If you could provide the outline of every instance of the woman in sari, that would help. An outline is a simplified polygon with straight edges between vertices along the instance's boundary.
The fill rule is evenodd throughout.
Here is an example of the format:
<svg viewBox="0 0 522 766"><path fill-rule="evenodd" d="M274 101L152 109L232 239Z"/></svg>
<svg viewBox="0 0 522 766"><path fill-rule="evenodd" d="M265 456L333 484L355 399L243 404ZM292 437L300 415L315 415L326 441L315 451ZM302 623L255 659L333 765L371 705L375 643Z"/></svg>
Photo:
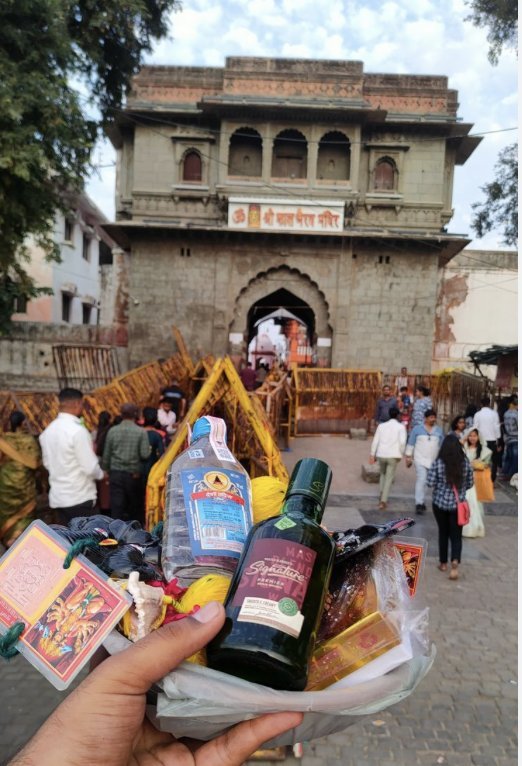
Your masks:
<svg viewBox="0 0 522 766"><path fill-rule="evenodd" d="M32 515L36 507L36 471L41 462L40 448L36 439L27 432L25 414L16 410L11 413L9 420L10 431L0 435L0 541L5 547L9 547L32 521Z"/></svg>
<svg viewBox="0 0 522 766"><path fill-rule="evenodd" d="M472 428L467 434L463 445L465 454L475 472L490 466L492 458L492 452L481 438L477 428ZM482 503L477 498L476 488L474 484L466 493L466 498L470 508L470 522L462 528L462 533L464 537L485 537L484 512L484 508Z"/></svg>

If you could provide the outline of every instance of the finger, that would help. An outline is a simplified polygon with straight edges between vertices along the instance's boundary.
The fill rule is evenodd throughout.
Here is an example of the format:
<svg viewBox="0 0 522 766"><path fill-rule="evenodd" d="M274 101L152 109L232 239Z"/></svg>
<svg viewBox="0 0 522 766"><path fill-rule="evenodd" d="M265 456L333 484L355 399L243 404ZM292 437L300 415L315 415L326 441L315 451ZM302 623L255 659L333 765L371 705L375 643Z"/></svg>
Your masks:
<svg viewBox="0 0 522 766"><path fill-rule="evenodd" d="M224 623L225 613L223 606L217 602L210 602L192 616L163 626L127 649L109 658L95 672L91 678L100 684L100 690L107 689L114 692L124 687L126 693L143 694L155 683L176 667L185 659L204 647L217 633Z"/></svg>
<svg viewBox="0 0 522 766"><path fill-rule="evenodd" d="M272 713L238 724L219 737L201 746L195 753L195 761L197 766L239 766L264 743L301 724L304 714L297 712L286 712L284 713Z"/></svg>
<svg viewBox="0 0 522 766"><path fill-rule="evenodd" d="M93 672L102 662L106 660L109 655L106 649L101 644L92 656L89 662L89 672Z"/></svg>

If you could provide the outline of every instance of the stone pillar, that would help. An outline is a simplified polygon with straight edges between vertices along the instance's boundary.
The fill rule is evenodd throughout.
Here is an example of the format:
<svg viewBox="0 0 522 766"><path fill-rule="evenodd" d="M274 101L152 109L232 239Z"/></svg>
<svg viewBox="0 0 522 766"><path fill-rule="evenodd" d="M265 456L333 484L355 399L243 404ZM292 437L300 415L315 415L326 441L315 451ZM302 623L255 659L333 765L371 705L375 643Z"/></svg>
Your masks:
<svg viewBox="0 0 522 766"><path fill-rule="evenodd" d="M309 188L310 187L316 184L317 171L318 145L317 140L308 141L307 148L307 179Z"/></svg>
<svg viewBox="0 0 522 766"><path fill-rule="evenodd" d="M114 327L114 344L118 346L128 346L129 285L129 254L120 248L114 248L112 252L113 258L113 265L101 266L102 274L100 305L100 324L105 327Z"/></svg>
<svg viewBox="0 0 522 766"><path fill-rule="evenodd" d="M264 135L263 140L262 168L262 179L265 181L270 182L271 176L272 161L273 147L273 138Z"/></svg>

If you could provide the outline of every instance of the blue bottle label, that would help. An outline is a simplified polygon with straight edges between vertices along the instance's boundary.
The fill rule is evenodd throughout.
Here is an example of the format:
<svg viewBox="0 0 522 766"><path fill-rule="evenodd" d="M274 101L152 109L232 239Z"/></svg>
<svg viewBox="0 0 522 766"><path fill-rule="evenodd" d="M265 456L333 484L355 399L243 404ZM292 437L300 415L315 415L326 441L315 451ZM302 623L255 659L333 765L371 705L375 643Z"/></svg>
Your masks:
<svg viewBox="0 0 522 766"><path fill-rule="evenodd" d="M252 525L252 518L247 478L243 473L229 469L201 467L190 470L183 470L180 475L184 498L191 548L193 556L227 556L239 559L247 535Z"/></svg>

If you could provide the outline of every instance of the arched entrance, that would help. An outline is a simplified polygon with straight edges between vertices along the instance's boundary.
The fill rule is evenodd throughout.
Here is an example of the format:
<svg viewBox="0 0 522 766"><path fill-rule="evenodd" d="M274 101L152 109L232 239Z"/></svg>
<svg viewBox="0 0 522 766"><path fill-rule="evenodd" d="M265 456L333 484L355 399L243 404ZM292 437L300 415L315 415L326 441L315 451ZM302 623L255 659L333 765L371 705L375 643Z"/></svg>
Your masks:
<svg viewBox="0 0 522 766"><path fill-rule="evenodd" d="M254 277L239 294L234 309L234 317L230 327L230 354L236 359L249 357L252 362L263 360L270 365L277 359L289 364L329 366L331 357L331 344L332 332L329 323L329 310L324 294L310 277L295 269L284 266L271 269Z"/></svg>

